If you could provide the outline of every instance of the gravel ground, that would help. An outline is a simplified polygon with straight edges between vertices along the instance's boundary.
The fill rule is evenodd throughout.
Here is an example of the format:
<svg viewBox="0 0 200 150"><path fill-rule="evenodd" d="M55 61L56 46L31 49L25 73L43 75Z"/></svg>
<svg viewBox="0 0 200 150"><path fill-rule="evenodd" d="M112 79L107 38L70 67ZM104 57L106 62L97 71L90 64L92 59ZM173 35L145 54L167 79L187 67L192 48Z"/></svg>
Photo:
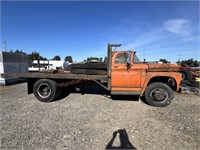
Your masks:
<svg viewBox="0 0 200 150"><path fill-rule="evenodd" d="M1 139L1 149L21 149L43 149L41 150L50 149L65 149L69 150L78 149L91 149L120 148L120 143L134 147L139 150L142 149L149 150L156 149L160 150L187 149L200 149L200 122L199 118L200 110L200 101L199 96L191 95L183 95L176 92L174 101L167 107L162 108L152 107L146 104L134 97L125 97L126 100L120 100L124 97L119 97L118 100L112 100L109 96L96 94L86 94L72 93L60 100L49 103L42 103L37 100L36 99L33 94L27 95L26 84L22 83L17 85L5 86L0 87L0 101L1 127L0 131ZM126 140L120 142L119 137ZM113 139L113 143L109 142ZM121 132L117 133L118 129Z"/></svg>

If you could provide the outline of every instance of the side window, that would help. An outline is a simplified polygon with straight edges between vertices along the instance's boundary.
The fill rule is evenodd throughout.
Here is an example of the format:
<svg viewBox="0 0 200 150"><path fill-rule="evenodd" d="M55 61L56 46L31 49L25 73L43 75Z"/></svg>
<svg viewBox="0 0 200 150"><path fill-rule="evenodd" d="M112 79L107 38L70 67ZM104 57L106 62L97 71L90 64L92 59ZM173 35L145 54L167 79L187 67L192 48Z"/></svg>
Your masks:
<svg viewBox="0 0 200 150"><path fill-rule="evenodd" d="M127 53L121 53L117 55L115 62L117 64L126 64L127 62Z"/></svg>

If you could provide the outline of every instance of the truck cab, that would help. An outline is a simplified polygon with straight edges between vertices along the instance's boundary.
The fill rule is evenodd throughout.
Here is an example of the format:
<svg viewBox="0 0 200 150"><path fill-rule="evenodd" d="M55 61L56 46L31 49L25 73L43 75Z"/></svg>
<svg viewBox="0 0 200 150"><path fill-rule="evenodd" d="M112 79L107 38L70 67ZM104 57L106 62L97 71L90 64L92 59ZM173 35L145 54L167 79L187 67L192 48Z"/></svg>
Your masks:
<svg viewBox="0 0 200 150"><path fill-rule="evenodd" d="M108 51L110 58L110 70L108 70L108 76L110 76L111 88L111 94L114 95L141 95L139 96L145 95L145 98L149 104L156 106L165 106L169 104L173 98L174 94L172 90L177 91L179 90L179 86L181 81L181 74L177 72L179 68L179 66L175 64L161 64L141 62L138 58L135 51L111 51L112 47L118 47L121 45L108 45Z"/></svg>

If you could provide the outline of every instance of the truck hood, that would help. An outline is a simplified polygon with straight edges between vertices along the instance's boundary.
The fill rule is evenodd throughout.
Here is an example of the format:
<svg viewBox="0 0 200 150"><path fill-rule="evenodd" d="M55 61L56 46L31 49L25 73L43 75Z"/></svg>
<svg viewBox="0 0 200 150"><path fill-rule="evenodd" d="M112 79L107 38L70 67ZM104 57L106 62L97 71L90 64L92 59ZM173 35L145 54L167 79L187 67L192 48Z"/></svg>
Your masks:
<svg viewBox="0 0 200 150"><path fill-rule="evenodd" d="M179 65L175 64L148 64L147 62L148 67L147 71L178 71L180 67Z"/></svg>

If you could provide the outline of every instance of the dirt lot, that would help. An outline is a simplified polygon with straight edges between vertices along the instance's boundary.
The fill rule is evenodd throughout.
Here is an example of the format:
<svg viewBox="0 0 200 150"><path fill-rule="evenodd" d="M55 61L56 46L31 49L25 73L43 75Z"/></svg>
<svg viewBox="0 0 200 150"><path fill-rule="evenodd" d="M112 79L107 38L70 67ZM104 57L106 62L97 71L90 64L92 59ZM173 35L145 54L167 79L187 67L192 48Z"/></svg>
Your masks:
<svg viewBox="0 0 200 150"><path fill-rule="evenodd" d="M199 117L200 113L200 100L198 96L192 95L182 95L176 92L174 101L168 107L162 108L151 107L134 97L120 97L116 100L112 100L109 96L104 95L71 93L66 97L58 101L47 103L42 103L36 100L33 94L27 96L26 83L7 86L2 86L0 89L0 101L1 127L0 131L1 139L1 149L68 149L93 149L120 148L120 142L123 148L127 148L129 146L131 148L150 150L155 149L161 150L162 149L170 150L177 149L200 149L200 121ZM117 133L118 129L125 129L126 131L121 130ZM119 137L124 140L119 141Z"/></svg>

